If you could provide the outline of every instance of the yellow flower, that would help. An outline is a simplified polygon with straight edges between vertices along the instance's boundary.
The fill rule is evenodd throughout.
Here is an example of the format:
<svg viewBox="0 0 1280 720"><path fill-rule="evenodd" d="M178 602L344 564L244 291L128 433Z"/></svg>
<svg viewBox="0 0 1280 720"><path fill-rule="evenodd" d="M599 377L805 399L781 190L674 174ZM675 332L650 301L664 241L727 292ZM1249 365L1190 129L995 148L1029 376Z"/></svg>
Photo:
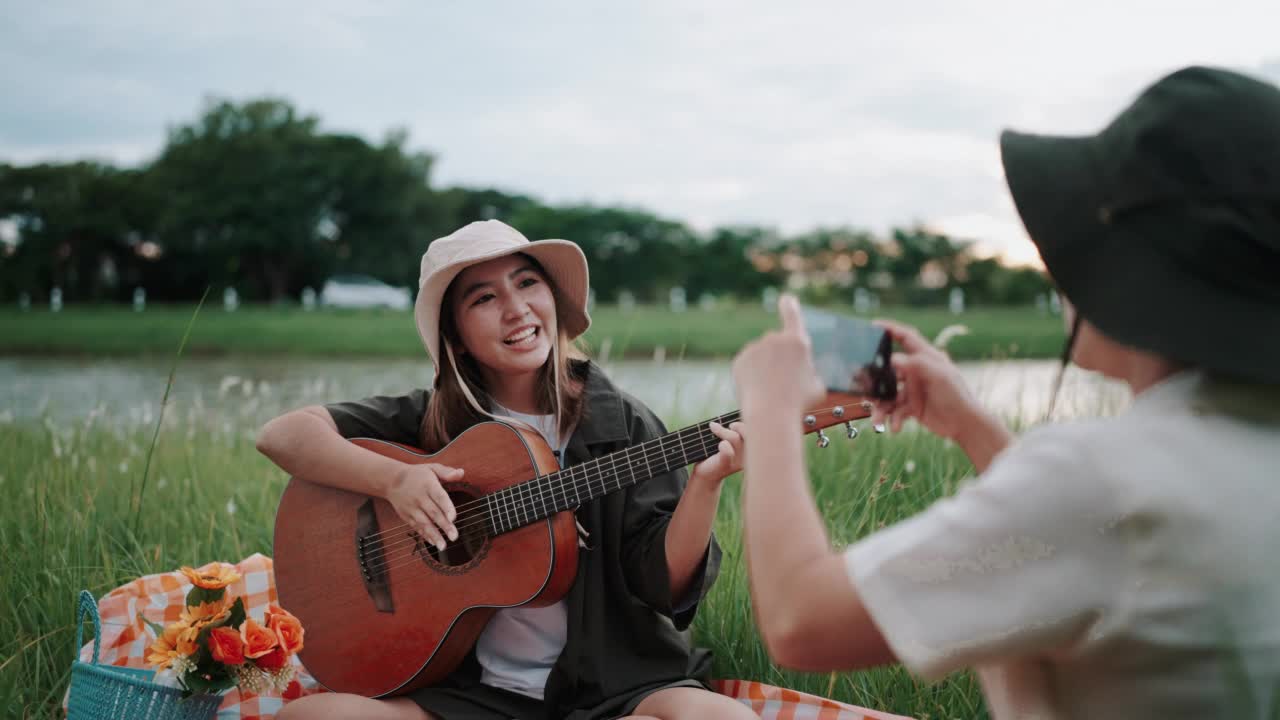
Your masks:
<svg viewBox="0 0 1280 720"><path fill-rule="evenodd" d="M222 589L240 578L233 565L216 561L205 565L198 569L194 569L188 566L184 566L180 569L192 583L201 588L212 590Z"/></svg>
<svg viewBox="0 0 1280 720"><path fill-rule="evenodd" d="M175 644L177 653L183 656L189 656L195 652L199 634L205 626L222 621L230 615L230 604L224 598L219 600L205 602L195 606L188 606L183 609L179 621L169 627L177 627Z"/></svg>
<svg viewBox="0 0 1280 720"><path fill-rule="evenodd" d="M165 669L169 667L173 660L183 655L177 648L179 641L179 636L184 629L184 624L176 621L165 628L163 634L154 641L149 648L150 652L146 658L148 663L160 669Z"/></svg>
<svg viewBox="0 0 1280 720"><path fill-rule="evenodd" d="M182 622L189 626L197 626L202 627L206 624L224 619L229 615L230 604L225 596L221 599L204 602L198 605L185 607L180 616Z"/></svg>
<svg viewBox="0 0 1280 720"><path fill-rule="evenodd" d="M197 650L196 642L202 626L197 625L184 628L177 636L176 649L178 654L185 657L193 654Z"/></svg>

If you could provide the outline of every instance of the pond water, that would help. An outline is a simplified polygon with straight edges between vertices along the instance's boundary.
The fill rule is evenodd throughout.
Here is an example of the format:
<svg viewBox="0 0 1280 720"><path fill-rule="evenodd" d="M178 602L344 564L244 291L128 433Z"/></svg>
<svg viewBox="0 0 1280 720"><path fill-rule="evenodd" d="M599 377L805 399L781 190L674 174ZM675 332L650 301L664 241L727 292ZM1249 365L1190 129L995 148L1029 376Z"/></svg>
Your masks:
<svg viewBox="0 0 1280 720"><path fill-rule="evenodd" d="M429 366L422 362L376 359L206 358L185 358L177 372L165 413L168 422L203 420L218 425L251 430L285 410L311 404L404 392L429 381ZM108 417L125 424L153 424L160 407L170 369L167 361L155 359L87 359L21 356L0 358L0 423L46 419L62 423L94 415ZM694 422L737 407L727 360L627 361L609 362L604 366L616 383L650 406L668 424ZM962 363L961 370L979 400L1013 423L1030 424L1043 419L1057 368L1056 361L1019 361ZM1112 415L1129 401L1126 387L1073 367L1067 372L1055 417Z"/></svg>

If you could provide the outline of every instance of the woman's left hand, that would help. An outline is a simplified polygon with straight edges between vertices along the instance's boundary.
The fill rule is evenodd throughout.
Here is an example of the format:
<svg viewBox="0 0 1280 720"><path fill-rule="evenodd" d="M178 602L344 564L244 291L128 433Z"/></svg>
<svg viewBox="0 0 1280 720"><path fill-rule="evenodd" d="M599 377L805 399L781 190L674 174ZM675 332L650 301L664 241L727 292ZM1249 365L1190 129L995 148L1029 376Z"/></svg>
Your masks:
<svg viewBox="0 0 1280 720"><path fill-rule="evenodd" d="M742 422L735 422L726 427L712 421L708 427L720 440L716 453L695 465L690 480L690 484L703 483L717 485L727 476L742 469L743 447Z"/></svg>

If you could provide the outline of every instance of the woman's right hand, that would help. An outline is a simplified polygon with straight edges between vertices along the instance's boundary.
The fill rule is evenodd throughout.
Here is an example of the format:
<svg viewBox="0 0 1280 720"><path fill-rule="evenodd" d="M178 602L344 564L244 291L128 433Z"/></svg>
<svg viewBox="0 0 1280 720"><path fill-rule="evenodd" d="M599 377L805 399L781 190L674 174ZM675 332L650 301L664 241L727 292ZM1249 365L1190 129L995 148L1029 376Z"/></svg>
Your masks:
<svg viewBox="0 0 1280 720"><path fill-rule="evenodd" d="M405 464L391 483L385 498L393 507L402 520L412 526L427 540L443 551L445 547L445 537L452 541L458 539L458 532L453 523L456 519L456 510L447 493L442 486L442 482L455 482L463 478L464 470L433 463L419 464Z"/></svg>
<svg viewBox="0 0 1280 720"><path fill-rule="evenodd" d="M898 432L907 418L914 418L927 429L940 436L955 440L979 418L985 414L968 389L958 369L946 353L929 342L914 327L887 320L876 320L875 324L884 328L903 351L893 353L892 362L899 384L897 397L891 401L875 402L872 418L873 423L888 422L893 431Z"/></svg>

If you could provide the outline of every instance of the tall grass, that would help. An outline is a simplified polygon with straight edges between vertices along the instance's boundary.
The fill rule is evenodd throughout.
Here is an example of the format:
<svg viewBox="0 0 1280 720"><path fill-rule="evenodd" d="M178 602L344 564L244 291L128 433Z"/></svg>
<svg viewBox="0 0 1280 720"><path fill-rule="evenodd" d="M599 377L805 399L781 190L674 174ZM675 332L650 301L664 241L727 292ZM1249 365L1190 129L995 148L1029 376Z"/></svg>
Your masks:
<svg viewBox="0 0 1280 720"><path fill-rule="evenodd" d="M0 567L0 695L4 717L56 717L75 653L74 598L81 587L100 595L139 576L216 559L235 561L255 552L270 553L274 510L287 478L255 450L248 429L223 426L216 429L165 424L151 460L149 489L141 501L142 522L134 530L128 490L143 472L151 429L120 424L100 413L72 426L30 423L5 426L0 438L0 543L7 555ZM934 686L923 686L899 668L829 676L782 672L770 664L752 622L742 551L737 477L727 480L716 529L725 551L724 569L694 626L696 642L716 651L716 676L761 680L888 711L929 718L970 718L982 715L979 691L971 676L963 674ZM911 514L954 489L969 467L959 451L925 435L864 436L853 442L834 441L829 449L811 451L811 469L817 498L830 525L833 540L843 544Z"/></svg>
<svg viewBox="0 0 1280 720"><path fill-rule="evenodd" d="M51 421L0 424L0 495L0 545L7 553L0 570L0 698L3 717L57 717L75 654L75 596L81 588L98 596L141 575L217 560L236 561L256 552L270 554L275 509L287 478L255 449L247 421L194 412L164 417L164 400L155 427L128 422L101 407L69 425ZM920 718L969 718L983 715L980 693L972 675L963 673L936 685L922 685L899 667L857 673L807 674L782 671L771 664L754 626L743 558L738 477L727 481L715 528L726 555L720 577L694 624L695 642L715 651L717 677L753 679ZM833 542L840 546L913 514L951 492L970 469L966 458L952 445L921 433L891 437L864 434L860 440L811 451L810 470L815 496L827 520ZM673 428L726 409L716 408L671 422ZM171 369L165 400L175 380Z"/></svg>

